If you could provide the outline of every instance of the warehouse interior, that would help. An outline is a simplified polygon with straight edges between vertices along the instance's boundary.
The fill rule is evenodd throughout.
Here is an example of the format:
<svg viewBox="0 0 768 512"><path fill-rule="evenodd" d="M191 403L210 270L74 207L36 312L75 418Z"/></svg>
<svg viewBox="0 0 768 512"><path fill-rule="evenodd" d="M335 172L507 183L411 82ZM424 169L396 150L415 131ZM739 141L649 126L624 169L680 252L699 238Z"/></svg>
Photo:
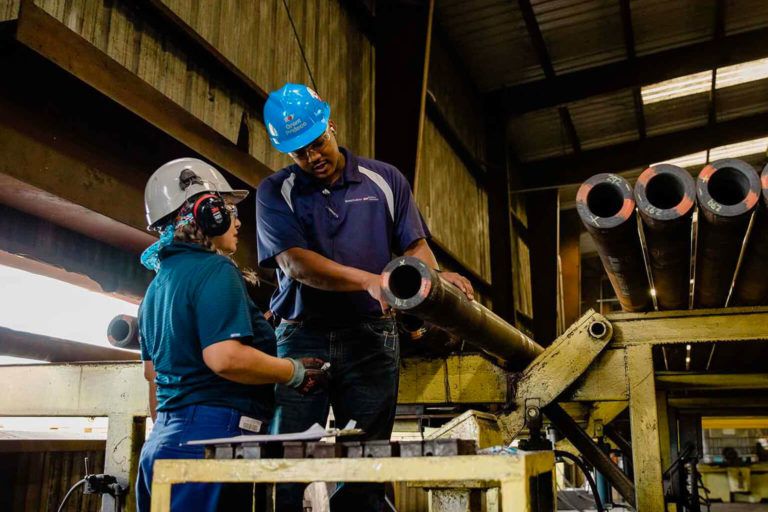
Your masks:
<svg viewBox="0 0 768 512"><path fill-rule="evenodd" d="M347 451L342 424L335 442L307 443L277 463L264 445L223 443L207 445L208 459L155 466L152 511L170 511L171 487L184 482L254 482L265 494L254 510L275 510L271 492L276 482L314 482L305 495L305 510L326 511L333 481L387 482L388 505L399 512L605 510L742 512L768 510L768 285L762 266L768 254L768 3L761 0L0 0L0 203L0 509L11 511L134 511L139 454L152 424L136 338L137 308L155 274L139 264L140 254L158 239L145 220L144 186L163 163L182 157L200 158L222 172L232 187L252 192L238 207L241 224L236 264L256 270L261 281L247 293L265 311L278 282L274 269L258 268L255 194L261 182L292 161L269 145L263 111L269 94L287 82L310 85L331 106L338 142L359 154L392 164L406 177L431 236L429 242L441 269L466 276L475 291L473 303L424 265L397 259L384 271L389 303L420 321L417 328L401 331L397 409L391 441ZM83 479L88 475L111 475L101 489Z"/></svg>

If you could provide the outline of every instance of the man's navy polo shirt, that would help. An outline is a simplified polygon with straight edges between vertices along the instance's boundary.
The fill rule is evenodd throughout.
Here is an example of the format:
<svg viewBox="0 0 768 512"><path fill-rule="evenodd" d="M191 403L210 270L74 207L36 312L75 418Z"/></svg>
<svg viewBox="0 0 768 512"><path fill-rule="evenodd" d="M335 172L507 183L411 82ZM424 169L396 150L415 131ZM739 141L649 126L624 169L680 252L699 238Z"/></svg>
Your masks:
<svg viewBox="0 0 768 512"><path fill-rule="evenodd" d="M271 419L274 406L274 385L246 385L227 380L213 372L205 363L202 352L207 347L224 340L235 339L271 355L276 355L276 342L274 332L248 295L240 272L229 258L209 251L197 244L174 243L160 250L161 268L148 288L138 313L142 360L152 361L156 374L158 410L167 411L195 404L228 407L263 420Z"/></svg>
<svg viewBox="0 0 768 512"><path fill-rule="evenodd" d="M275 256L288 249L295 247L312 250L340 264L379 274L395 254L400 254L415 241L430 235L421 217L406 179L394 166L378 161L359 157L341 147L346 159L343 175L329 188L294 165L282 169L262 182L257 189L257 240L260 265L277 269L279 287L271 299L271 309L281 318L295 320L315 319L335 323L352 323L362 318L382 315L380 305L365 292L334 292L319 290L290 279L278 267Z"/></svg>

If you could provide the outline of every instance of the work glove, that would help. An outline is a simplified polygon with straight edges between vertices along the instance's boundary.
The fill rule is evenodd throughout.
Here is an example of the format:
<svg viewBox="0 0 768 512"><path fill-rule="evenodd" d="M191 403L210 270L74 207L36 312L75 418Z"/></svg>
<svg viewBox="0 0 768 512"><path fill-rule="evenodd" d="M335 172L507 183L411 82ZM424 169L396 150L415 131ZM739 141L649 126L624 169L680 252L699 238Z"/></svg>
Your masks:
<svg viewBox="0 0 768 512"><path fill-rule="evenodd" d="M286 385L295 389L302 395L308 394L314 390L324 388L328 386L330 364L318 358L308 357L298 359L288 358L294 364L294 372L291 378Z"/></svg>

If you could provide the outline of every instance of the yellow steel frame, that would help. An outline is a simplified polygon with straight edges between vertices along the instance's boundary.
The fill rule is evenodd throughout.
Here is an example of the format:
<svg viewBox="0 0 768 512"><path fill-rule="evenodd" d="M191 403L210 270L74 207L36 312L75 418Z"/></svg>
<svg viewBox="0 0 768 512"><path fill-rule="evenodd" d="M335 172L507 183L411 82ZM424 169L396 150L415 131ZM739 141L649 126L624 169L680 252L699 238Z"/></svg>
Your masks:
<svg viewBox="0 0 768 512"><path fill-rule="evenodd" d="M193 482L266 483L309 482L413 482L435 487L458 488L466 481L466 487L499 488L499 504L501 512L531 512L530 478L555 470L553 452L540 452L520 452L516 455L396 458L285 459L239 460L159 460L155 462L152 489L152 512L170 512L171 489L174 484Z"/></svg>

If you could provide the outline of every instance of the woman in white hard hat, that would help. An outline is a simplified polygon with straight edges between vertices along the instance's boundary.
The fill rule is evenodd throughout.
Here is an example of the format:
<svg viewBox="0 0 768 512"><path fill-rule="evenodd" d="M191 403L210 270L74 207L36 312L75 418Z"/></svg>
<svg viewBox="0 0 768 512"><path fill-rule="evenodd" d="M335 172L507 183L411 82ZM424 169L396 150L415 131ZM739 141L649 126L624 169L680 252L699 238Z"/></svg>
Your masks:
<svg viewBox="0 0 768 512"><path fill-rule="evenodd" d="M271 328L247 294L242 274L230 257L236 251L240 226L235 205L248 195L246 190L233 190L218 171L203 161L184 157L163 165L151 176L145 190L145 204L149 228L161 232L160 239L142 254L141 263L158 273L147 290L139 312L139 330L144 373L150 384L150 400L154 428L142 450L136 487L137 505L140 512L149 511L153 464L156 459L203 458L204 446L187 445L187 441L265 432L274 411L274 383L283 383L306 394L326 382L323 361L315 358L293 359L276 357L275 337ZM172 509L185 511L250 510L251 486L194 483L173 486Z"/></svg>

